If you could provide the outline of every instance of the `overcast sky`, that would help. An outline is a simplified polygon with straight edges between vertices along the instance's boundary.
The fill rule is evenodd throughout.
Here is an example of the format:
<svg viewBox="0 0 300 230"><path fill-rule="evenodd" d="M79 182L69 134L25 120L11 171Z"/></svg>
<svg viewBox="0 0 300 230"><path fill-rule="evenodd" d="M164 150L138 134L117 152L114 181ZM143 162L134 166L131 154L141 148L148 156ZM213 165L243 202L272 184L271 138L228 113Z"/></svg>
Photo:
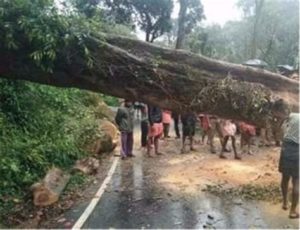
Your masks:
<svg viewBox="0 0 300 230"><path fill-rule="evenodd" d="M232 20L237 20L241 17L239 9L235 6L238 0L201 0L201 2L204 8L204 12L206 17L206 21L202 21L206 24L210 24L215 23L222 25L224 25L227 21ZM178 17L179 5L177 0L173 0L174 2L174 9L172 15L173 19Z"/></svg>
<svg viewBox="0 0 300 230"><path fill-rule="evenodd" d="M241 15L241 11L236 7L236 4L238 0L201 0L201 2L204 8L204 13L207 19L203 21L203 25L207 25L215 23L219 24L223 26L227 21L232 20L236 20L240 19ZM176 18L178 17L179 5L177 0L173 0L174 2L174 9L172 14L172 18ZM144 33L138 30L137 34L140 39L144 39Z"/></svg>
<svg viewBox="0 0 300 230"><path fill-rule="evenodd" d="M206 16L206 20L205 23L217 23L223 25L228 21L231 20L238 20L241 16L241 11L235 6L237 1L238 0L201 0L202 4L204 7L204 12Z"/></svg>

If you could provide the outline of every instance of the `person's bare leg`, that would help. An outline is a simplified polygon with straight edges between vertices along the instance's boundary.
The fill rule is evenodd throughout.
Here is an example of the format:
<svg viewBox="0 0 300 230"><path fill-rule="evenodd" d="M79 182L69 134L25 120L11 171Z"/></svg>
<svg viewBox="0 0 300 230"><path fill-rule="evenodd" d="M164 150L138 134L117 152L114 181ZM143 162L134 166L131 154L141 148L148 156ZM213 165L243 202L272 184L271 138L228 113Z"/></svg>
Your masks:
<svg viewBox="0 0 300 230"><path fill-rule="evenodd" d="M159 151L159 142L160 136L156 136L155 138L154 136L154 144L155 154L157 155L161 155L161 153Z"/></svg>
<svg viewBox="0 0 300 230"><path fill-rule="evenodd" d="M204 133L206 132L203 132L202 137L202 143L200 144L204 144L206 134Z"/></svg>
<svg viewBox="0 0 300 230"><path fill-rule="evenodd" d="M282 174L281 185L282 196L283 200L282 209L287 210L288 208L288 185L290 178L290 176L288 175Z"/></svg>
<svg viewBox="0 0 300 230"><path fill-rule="evenodd" d="M244 146L244 140L245 138L243 133L241 133L240 140L240 148L242 152L244 152L244 148L243 150Z"/></svg>
<svg viewBox="0 0 300 230"><path fill-rule="evenodd" d="M226 159L226 156L224 156L225 147L227 144L229 137L230 136L225 136L223 141L222 142L222 146L220 156L220 158Z"/></svg>
<svg viewBox="0 0 300 230"><path fill-rule="evenodd" d="M299 177L292 177L292 203L291 205L289 217L292 218L299 218L299 213L297 209L297 208L299 201Z"/></svg>
<svg viewBox="0 0 300 230"><path fill-rule="evenodd" d="M195 151L194 145L192 144L194 144L194 140L193 136L191 136L189 137L190 141L190 149L191 151Z"/></svg>
<svg viewBox="0 0 300 230"><path fill-rule="evenodd" d="M208 131L207 136L208 134L208 139L210 147L210 149L211 153L215 154L216 153L216 149L214 145L214 131L210 128Z"/></svg>
<svg viewBox="0 0 300 230"><path fill-rule="evenodd" d="M147 144L147 153L148 157L152 157L151 152L151 146L153 142L153 138L152 137L148 137Z"/></svg>
<svg viewBox="0 0 300 230"><path fill-rule="evenodd" d="M186 136L184 135L182 135L182 146L181 153L185 153L186 151L185 150L185 146Z"/></svg>
<svg viewBox="0 0 300 230"><path fill-rule="evenodd" d="M249 138L249 140L247 144L248 148L248 153L249 155L253 155L253 154L251 150L251 144L252 138Z"/></svg>
<svg viewBox="0 0 300 230"><path fill-rule="evenodd" d="M240 160L241 158L238 154L236 148L236 140L235 136L231 136L232 146L234 151L235 159L236 159Z"/></svg>

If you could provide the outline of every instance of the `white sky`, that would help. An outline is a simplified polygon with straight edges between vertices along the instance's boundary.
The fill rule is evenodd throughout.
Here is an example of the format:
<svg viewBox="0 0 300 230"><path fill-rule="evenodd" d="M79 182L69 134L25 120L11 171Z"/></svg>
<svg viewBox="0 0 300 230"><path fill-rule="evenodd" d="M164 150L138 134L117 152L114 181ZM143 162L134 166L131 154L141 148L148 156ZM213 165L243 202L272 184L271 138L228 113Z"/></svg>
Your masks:
<svg viewBox="0 0 300 230"><path fill-rule="evenodd" d="M206 24L216 23L222 25L224 25L227 21L232 20L236 20L240 19L241 15L241 10L239 10L236 6L237 0L201 0L202 4L204 7L204 13L207 19L203 22Z"/></svg>
<svg viewBox="0 0 300 230"><path fill-rule="evenodd" d="M205 25L214 24L220 24L222 27L227 21L234 20L239 20L241 17L241 10L239 10L236 6L236 4L238 0L201 0L201 2L204 8L204 13L206 17L207 18L201 22ZM179 5L177 0L173 0L174 2L174 7L172 15L172 18L176 18L178 17ZM140 39L144 41L144 32L137 30L137 34Z"/></svg>
<svg viewBox="0 0 300 230"><path fill-rule="evenodd" d="M201 0L201 2L204 8L204 13L206 17L206 20L203 20L204 24L211 24L215 23L219 24L223 26L227 21L232 20L238 20L241 16L241 12L236 6L236 4L238 0ZM172 14L172 18L176 18L178 17L179 5L177 0L173 0L174 2L174 9Z"/></svg>
<svg viewBox="0 0 300 230"><path fill-rule="evenodd" d="M206 17L205 23L209 24L213 23L217 23L221 25L224 25L227 21L240 19L241 15L241 10L239 10L236 6L237 0L201 0L202 4L204 8L204 13Z"/></svg>

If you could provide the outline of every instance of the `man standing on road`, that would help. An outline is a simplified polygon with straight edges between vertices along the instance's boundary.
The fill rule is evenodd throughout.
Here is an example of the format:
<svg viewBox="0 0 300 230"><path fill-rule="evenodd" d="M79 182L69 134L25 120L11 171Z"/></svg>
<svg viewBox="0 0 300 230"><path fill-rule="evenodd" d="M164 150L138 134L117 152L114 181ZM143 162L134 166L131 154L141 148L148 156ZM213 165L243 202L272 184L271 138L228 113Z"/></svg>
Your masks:
<svg viewBox="0 0 300 230"><path fill-rule="evenodd" d="M134 109L131 101L127 100L124 101L124 106L120 107L117 112L115 119L115 121L118 126L119 130L121 134L121 159L123 160L127 158L125 157L134 157L133 152L132 154L133 146L133 139L134 119Z"/></svg>
<svg viewBox="0 0 300 230"><path fill-rule="evenodd" d="M299 200L299 113L293 113L289 114L289 110L282 100L274 102L273 111L273 115L278 119L283 120L287 120L284 135L280 157L279 164L279 171L282 174L281 187L283 199L283 203L282 208L286 211L288 208L288 190L289 180L292 179L292 201L290 209L289 218L294 219L299 217L299 213L297 209L298 204Z"/></svg>
<svg viewBox="0 0 300 230"><path fill-rule="evenodd" d="M156 155L161 155L163 154L159 152L159 140L163 133L162 114L162 112L160 108L155 106L148 105L148 111L149 127L148 136L147 153L148 157L153 157L150 152L152 144L154 144L154 151Z"/></svg>
<svg viewBox="0 0 300 230"><path fill-rule="evenodd" d="M176 112L172 112L172 117L174 121L174 127L176 135L177 140L178 139L180 138L179 123L179 114Z"/></svg>
<svg viewBox="0 0 300 230"><path fill-rule="evenodd" d="M181 153L186 153L186 147L185 149L186 142L186 138L189 138L190 143L189 144L190 149L191 151L195 151L194 144L194 139L196 124L197 118L194 112L189 112L181 115L182 129L182 146Z"/></svg>

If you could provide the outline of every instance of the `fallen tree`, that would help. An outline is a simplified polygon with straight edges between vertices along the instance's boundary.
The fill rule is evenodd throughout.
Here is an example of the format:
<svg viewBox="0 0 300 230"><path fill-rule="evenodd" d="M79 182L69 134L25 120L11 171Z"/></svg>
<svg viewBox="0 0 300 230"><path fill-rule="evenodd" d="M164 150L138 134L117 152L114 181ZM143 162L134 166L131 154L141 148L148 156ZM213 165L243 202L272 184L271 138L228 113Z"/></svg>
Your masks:
<svg viewBox="0 0 300 230"><path fill-rule="evenodd" d="M2 53L0 65L0 77L11 79L28 80L34 82L62 87L75 87L152 104L168 109L180 112L190 110L218 115L227 118L247 121L262 127L270 116L270 105L277 99L284 99L290 106L293 111L298 111L299 82L271 72L240 65L215 60L180 50L174 50L163 48L147 43L129 38L104 34L94 34L85 37L85 43L94 64L87 64L82 52L78 51L72 44L58 53L51 73L42 70L35 65L24 50Z"/></svg>

